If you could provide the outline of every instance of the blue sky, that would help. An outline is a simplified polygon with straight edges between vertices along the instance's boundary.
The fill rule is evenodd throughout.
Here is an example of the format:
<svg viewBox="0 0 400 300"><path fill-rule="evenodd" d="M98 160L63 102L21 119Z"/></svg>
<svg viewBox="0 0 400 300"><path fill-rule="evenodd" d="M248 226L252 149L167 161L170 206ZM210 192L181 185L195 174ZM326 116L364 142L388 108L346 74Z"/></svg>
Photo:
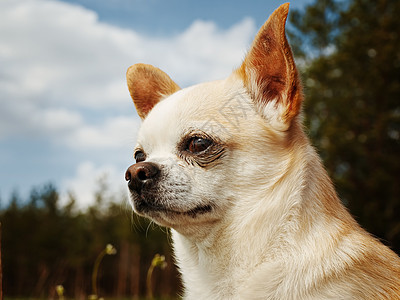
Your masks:
<svg viewBox="0 0 400 300"><path fill-rule="evenodd" d="M250 17L254 20L257 27L260 27L265 21L271 12L281 4L287 2L280 0L254 0L249 2L243 1L219 1L205 0L201 1L185 0L110 0L106 1L92 0L68 0L67 2L81 5L98 13L100 20L120 27L131 28L137 31L154 35L169 35L178 33L188 28L196 19L205 20L212 20L220 29L227 29L245 17ZM310 0L295 0L291 2L291 8L302 8L306 3L310 3Z"/></svg>
<svg viewBox="0 0 400 300"><path fill-rule="evenodd" d="M209 80L223 78L239 65L257 30L282 2L277 0L261 1L105 0L0 0L0 193L1 205L6 205L13 191L17 189L22 197L26 197L32 188L50 182L54 183L62 195L62 200L66 201L68 192L73 192L81 209L93 202L93 194L98 188L98 179L105 177L112 193L125 193L124 171L133 162L132 153L140 121L135 111L125 84L125 72L130 65L140 62L153 64L164 70L182 87ZM290 8L302 8L313 0L293 0Z"/></svg>

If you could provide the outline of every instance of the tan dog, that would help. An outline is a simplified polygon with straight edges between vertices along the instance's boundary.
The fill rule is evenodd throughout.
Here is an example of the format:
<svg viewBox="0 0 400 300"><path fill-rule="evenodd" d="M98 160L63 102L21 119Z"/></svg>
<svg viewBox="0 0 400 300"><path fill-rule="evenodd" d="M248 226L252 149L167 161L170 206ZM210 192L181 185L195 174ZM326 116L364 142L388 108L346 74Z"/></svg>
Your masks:
<svg viewBox="0 0 400 300"><path fill-rule="evenodd" d="M289 4L284 4L275 11L258 33L242 65L227 79L198 85L181 90L164 72L150 65L138 64L129 68L127 75L129 89L142 123L135 152L136 163L129 168L126 175L135 212L172 229L176 259L183 278L184 299L400 299L400 260L397 255L360 228L338 199L332 184L317 155L303 131L300 116L302 97L302 91L292 54L285 36L285 25Z"/></svg>

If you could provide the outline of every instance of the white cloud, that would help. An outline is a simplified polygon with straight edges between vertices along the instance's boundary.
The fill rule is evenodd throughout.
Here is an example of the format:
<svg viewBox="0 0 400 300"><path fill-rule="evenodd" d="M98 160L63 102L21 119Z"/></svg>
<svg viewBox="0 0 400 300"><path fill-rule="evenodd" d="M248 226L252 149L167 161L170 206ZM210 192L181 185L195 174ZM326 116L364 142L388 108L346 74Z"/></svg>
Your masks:
<svg viewBox="0 0 400 300"><path fill-rule="evenodd" d="M81 163L77 168L73 177L65 179L62 183L62 189L64 192L61 196L60 204L64 205L68 203L69 197L65 191L69 191L76 198L76 205L79 210L83 210L96 203L96 193L100 192L103 197L105 197L103 205L107 206L109 201L120 201L122 206L122 203L128 195L128 190L125 183L124 184L123 172L119 172L114 165L108 165L96 166L93 162L87 161Z"/></svg>
<svg viewBox="0 0 400 300"><path fill-rule="evenodd" d="M184 32L175 38L174 46L169 54L170 64L165 67L171 68L178 78L183 80L189 76L191 83L223 78L229 75L234 68L239 66L247 48L255 32L255 26L252 19L247 18L229 29L225 31L221 30L212 22L196 21Z"/></svg>
<svg viewBox="0 0 400 300"><path fill-rule="evenodd" d="M96 126L92 126L86 125L78 128L70 134L64 137L63 143L72 148L79 150L98 148L118 148L127 144L134 145L136 138L136 132L140 122L136 119L124 117L114 117L106 120L103 124Z"/></svg>
<svg viewBox="0 0 400 300"><path fill-rule="evenodd" d="M74 115L71 122L75 124L78 118L82 118L77 111L80 107L87 107L91 109L126 109L129 104L129 95L125 83L125 71L129 65L139 62L151 63L165 69L181 86L223 77L229 74L233 67L238 65L255 30L252 19L246 19L227 30L221 30L213 22L196 21L184 32L168 38L152 37L141 35L131 30L122 29L99 21L96 13L78 6L52 0L1 0L0 5L0 61L2 66L0 72L0 96L1 106L7 106L8 110L2 109L0 117L7 113L7 122L8 132L14 133L13 127L18 127L17 132L21 132L24 123L19 121L18 116L24 114L26 118L40 118L53 110L60 112L60 106L64 114ZM54 118L54 128L65 127L65 118ZM31 132L32 128L26 127L27 131ZM10 105L5 102L18 102Z"/></svg>
<svg viewBox="0 0 400 300"><path fill-rule="evenodd" d="M114 104L118 102L126 101L127 92L124 86L124 73L129 56L126 47L126 42L135 44L135 33L122 30L99 22L95 13L77 6L50 0L1 0L0 7L0 56L3 62L2 69L2 77L6 79L2 87L10 93L29 98L40 97L40 102L55 104L74 104L84 106L98 106L102 104ZM121 92L122 88L125 94Z"/></svg>
<svg viewBox="0 0 400 300"><path fill-rule="evenodd" d="M18 98L10 101L1 101L0 120L0 139L9 136L18 136L20 135L34 137L63 136L63 135L79 128L84 122L82 115L77 111L68 109L61 107L42 107L33 102L21 101Z"/></svg>
<svg viewBox="0 0 400 300"><path fill-rule="evenodd" d="M138 62L149 62L163 67L179 81L187 84L226 76L234 66L238 65L251 38L255 31L254 22L248 18L227 30L219 30L213 22L195 21L186 31L171 38L160 38L143 36L131 30L123 29L99 22L96 14L81 7L51 0L3 0L0 4L0 56L3 62L2 72L7 80L5 88L14 93L31 96L45 95L53 101L63 102L67 100L85 106L114 105L119 102L125 102L128 94L124 82L125 71L129 65Z"/></svg>

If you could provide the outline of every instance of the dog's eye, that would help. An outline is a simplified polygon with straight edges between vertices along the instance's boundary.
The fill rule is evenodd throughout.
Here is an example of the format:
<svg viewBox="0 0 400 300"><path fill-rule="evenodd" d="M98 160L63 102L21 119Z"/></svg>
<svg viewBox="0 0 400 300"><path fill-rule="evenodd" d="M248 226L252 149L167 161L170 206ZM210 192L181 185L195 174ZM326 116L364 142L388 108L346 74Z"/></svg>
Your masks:
<svg viewBox="0 0 400 300"><path fill-rule="evenodd" d="M141 151L139 150L135 152L134 157L136 161L136 163L144 161L146 159L146 155Z"/></svg>
<svg viewBox="0 0 400 300"><path fill-rule="evenodd" d="M212 141L211 140L198 137L193 137L189 142L188 146L187 147L187 151L191 152L192 153L198 153L203 151L207 149L212 143Z"/></svg>

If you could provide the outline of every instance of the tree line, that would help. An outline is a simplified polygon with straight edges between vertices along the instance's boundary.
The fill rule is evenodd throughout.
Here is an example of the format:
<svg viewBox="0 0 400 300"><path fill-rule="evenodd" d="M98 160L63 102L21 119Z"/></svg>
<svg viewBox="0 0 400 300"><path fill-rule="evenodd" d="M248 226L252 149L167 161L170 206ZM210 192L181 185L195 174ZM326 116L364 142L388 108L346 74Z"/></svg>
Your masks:
<svg viewBox="0 0 400 300"><path fill-rule="evenodd" d="M305 125L314 144L318 150L342 200L359 223L398 253L400 253L400 56L400 1L376 0L353 0L349 1L319 0L310 5L303 11L293 11L290 17L291 27L290 38L298 60L301 64L305 96Z"/></svg>
<svg viewBox="0 0 400 300"><path fill-rule="evenodd" d="M169 298L177 296L180 286L179 278L173 264L167 230L159 227L142 218L133 215L131 208L127 206L125 197L105 197L107 189L96 191L96 202L84 212L76 210L75 200L71 195L69 203L64 206L60 205L60 195L54 185L49 184L32 190L28 199L22 199L14 193L8 207L0 211L2 227L3 291L6 297L56 298L56 286L60 285L64 287L66 297L77 299L86 299L92 292L91 280L95 259L108 243L117 249L117 254L104 257L99 269L97 284L98 296L129 297L138 298L146 295L146 277L153 258L157 253L165 255L167 264L165 270L155 269L152 276L153 294L157 297Z"/></svg>

